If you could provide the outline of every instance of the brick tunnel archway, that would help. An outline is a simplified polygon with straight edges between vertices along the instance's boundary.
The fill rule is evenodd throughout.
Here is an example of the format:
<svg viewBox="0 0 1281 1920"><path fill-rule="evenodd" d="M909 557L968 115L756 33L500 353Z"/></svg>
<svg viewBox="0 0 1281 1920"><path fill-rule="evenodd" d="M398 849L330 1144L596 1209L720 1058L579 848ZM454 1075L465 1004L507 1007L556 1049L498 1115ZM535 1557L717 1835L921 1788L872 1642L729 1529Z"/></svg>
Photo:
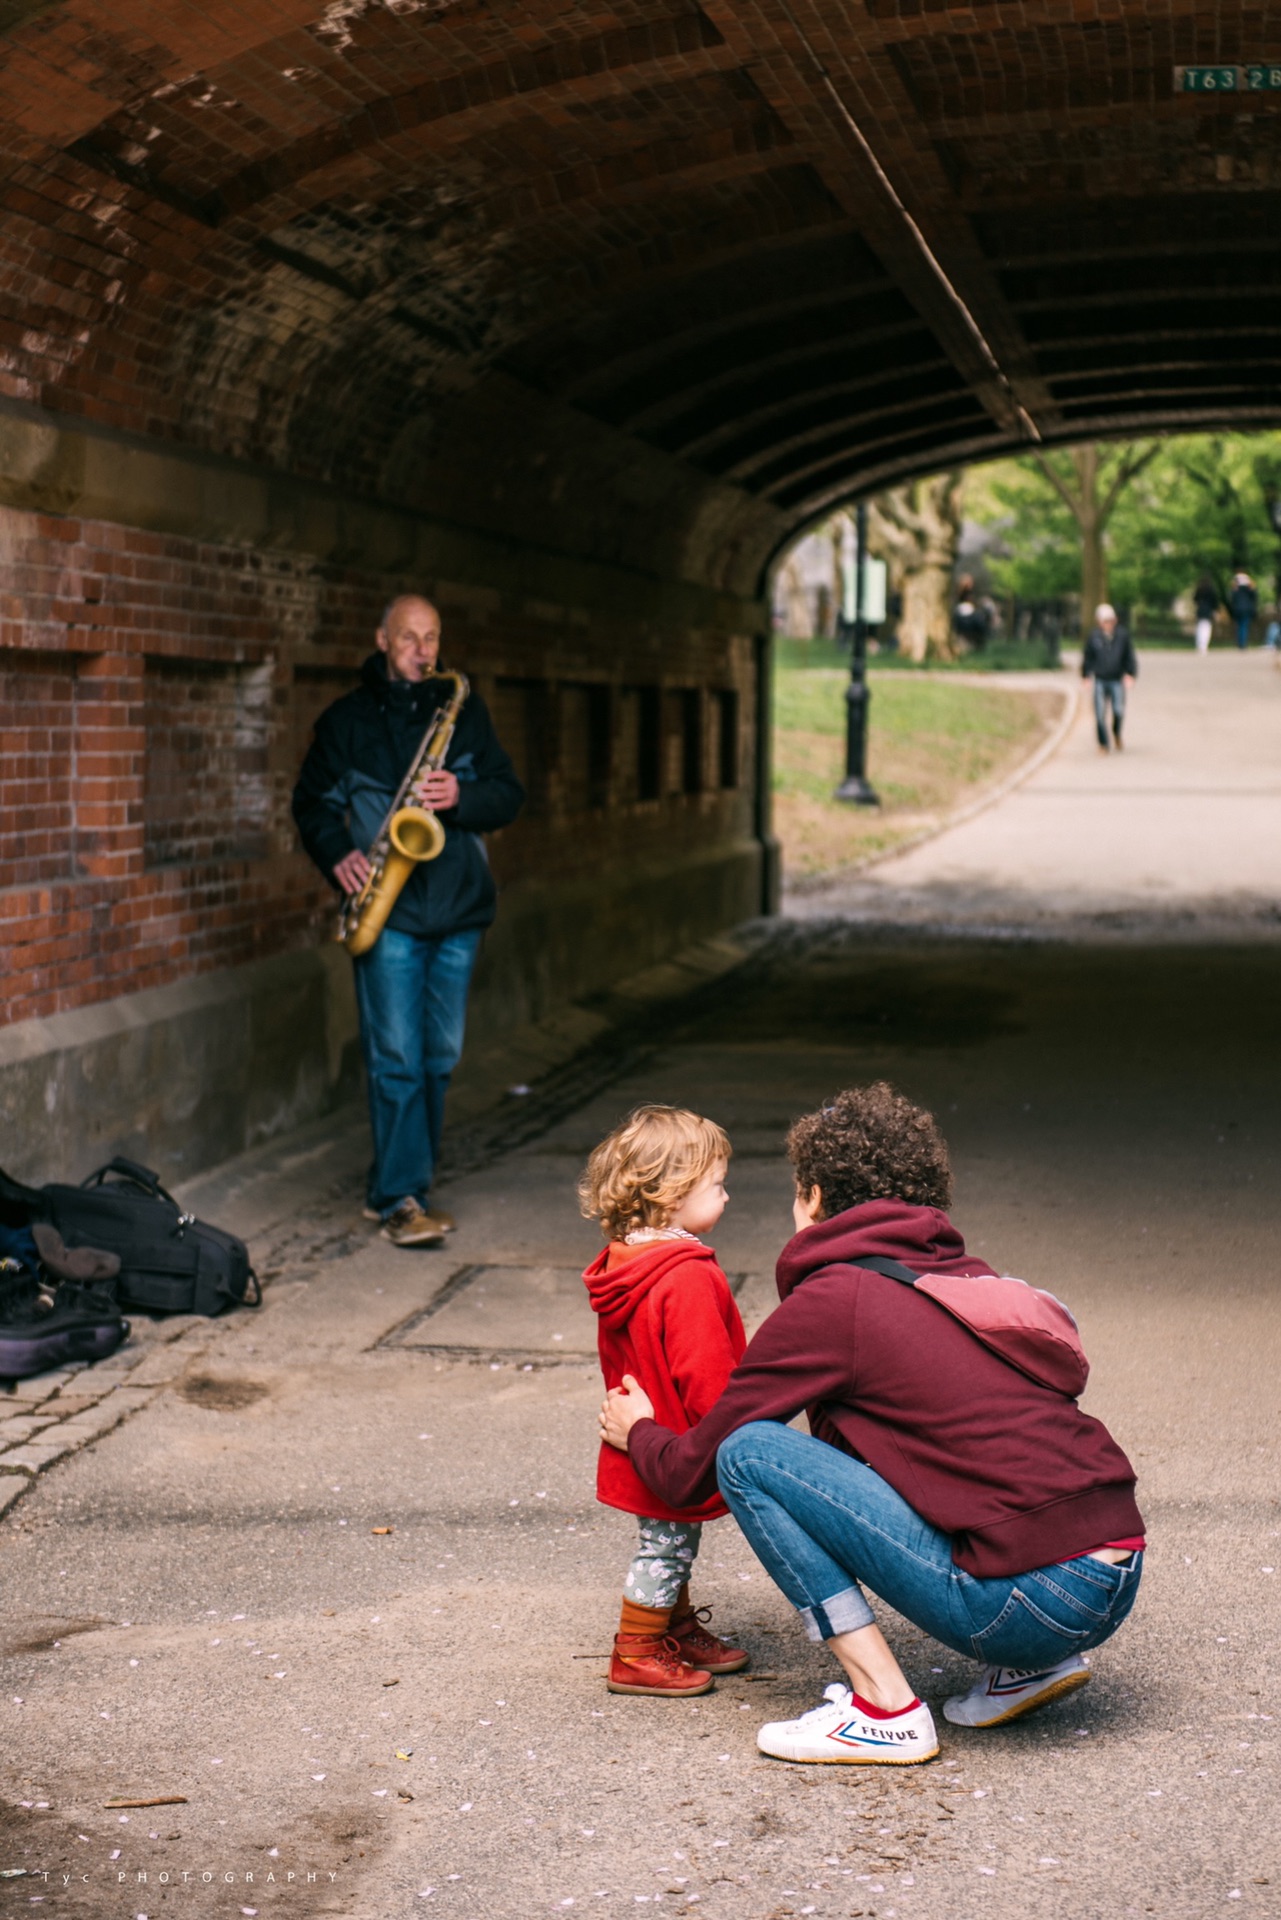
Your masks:
<svg viewBox="0 0 1281 1920"><path fill-rule="evenodd" d="M0 191L0 655L10 736L0 854L10 982L0 1084L37 1161L99 1141L148 1147L192 1099L125 1065L124 1029L164 1032L214 1088L175 1165L227 1150L315 1108L351 1068L351 1048L324 939L332 902L293 844L287 790L314 713L349 682L388 589L425 584L524 768L533 805L493 850L508 896L489 958L488 1019L521 1019L756 910L770 886L761 704L767 564L826 505L931 466L1087 436L1281 418L1276 251L1280 15L1258 13L1249 45L1179 9L921 9L883 0L858 11L821 0L630 0L607 9L453 0L286 0L261 8L0 0L4 183ZM1175 70L1213 56L1217 90L1185 93ZM91 1096L109 1057L133 1092ZM247 1078L226 1064L237 1049L266 1063Z"/></svg>

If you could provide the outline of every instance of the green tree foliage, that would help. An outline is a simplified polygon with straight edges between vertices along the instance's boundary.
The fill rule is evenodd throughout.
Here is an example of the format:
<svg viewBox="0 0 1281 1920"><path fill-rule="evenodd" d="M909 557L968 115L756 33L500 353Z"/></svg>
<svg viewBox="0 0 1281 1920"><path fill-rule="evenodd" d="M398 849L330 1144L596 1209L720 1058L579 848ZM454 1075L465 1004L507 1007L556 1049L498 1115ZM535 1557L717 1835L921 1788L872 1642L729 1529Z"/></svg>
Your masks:
<svg viewBox="0 0 1281 1920"><path fill-rule="evenodd" d="M1183 436L1162 441L1149 461L1127 477L1117 493L1102 532L1106 592L1119 604L1161 612L1207 572L1223 594L1232 571L1243 566L1257 578L1263 598L1270 598L1279 540L1270 518L1270 502L1281 494L1281 431L1264 433ZM1005 552L991 557L991 571L999 589L1031 599L1079 592L1082 586L1082 529L1077 515L1044 469L1052 464L1069 492L1077 482L1070 452L1056 451L974 468L967 477L966 516L998 533ZM1099 492L1103 499L1127 463L1135 467L1151 441L1099 444Z"/></svg>

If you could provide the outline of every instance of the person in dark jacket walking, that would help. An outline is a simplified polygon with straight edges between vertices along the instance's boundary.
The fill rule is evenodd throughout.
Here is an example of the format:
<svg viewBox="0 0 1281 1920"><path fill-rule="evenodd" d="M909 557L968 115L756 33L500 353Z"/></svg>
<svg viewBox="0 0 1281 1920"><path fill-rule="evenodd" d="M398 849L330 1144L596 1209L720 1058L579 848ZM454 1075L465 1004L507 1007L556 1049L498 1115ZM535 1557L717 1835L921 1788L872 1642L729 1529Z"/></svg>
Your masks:
<svg viewBox="0 0 1281 1920"><path fill-rule="evenodd" d="M1238 571L1234 575L1228 591L1227 602L1229 612L1236 625L1238 649L1244 650L1248 647L1251 628L1258 611L1258 591L1250 575L1244 571Z"/></svg>
<svg viewBox="0 0 1281 1920"><path fill-rule="evenodd" d="M1084 646L1081 669L1082 678L1093 677L1096 729L1100 751L1108 752L1107 707L1111 704L1113 737L1118 751L1123 747L1122 732L1126 709L1126 695L1138 672L1137 659L1128 630L1119 624L1112 605L1103 602L1095 609L1095 622Z"/></svg>
<svg viewBox="0 0 1281 1920"><path fill-rule="evenodd" d="M480 697L471 691L462 709L444 767L425 776L420 799L437 814L446 836L440 856L415 866L371 949L353 960L374 1147L367 1185L366 1217L381 1221L383 1236L404 1247L440 1245L454 1221L428 1202L439 1150L446 1088L462 1049L469 986L483 932L496 916L496 892L481 835L511 823L523 802L524 792ZM442 643L438 609L420 596L404 595L389 603L376 636L377 651L363 664L359 685L321 713L294 792L293 811L304 849L333 886L347 896L359 892L371 870L367 853L449 685L434 677Z"/></svg>
<svg viewBox="0 0 1281 1920"><path fill-rule="evenodd" d="M1198 652L1203 654L1208 651L1212 635L1214 619L1220 603L1218 592L1209 574L1202 574L1194 590L1195 622L1195 645Z"/></svg>
<svg viewBox="0 0 1281 1920"><path fill-rule="evenodd" d="M787 1145L796 1181L795 1234L778 1259L780 1305L755 1335L716 1406L681 1435L657 1425L642 1383L629 1378L601 1407L602 1438L626 1450L643 1483L662 1499L679 1505L707 1497L717 1485L768 1572L796 1608L811 1640L825 1642L847 1675L810 1714L760 1729L761 1750L787 1760L907 1764L938 1752L933 1719L901 1671L869 1608L861 1582L936 1639L984 1664L975 1686L944 1703L946 1719L972 1728L1000 1725L1089 1682L1083 1652L1109 1639L1135 1604L1145 1542L1131 1464L1101 1422L994 1350L934 1299L865 1263L888 1259L920 1274L987 1276L993 1269L970 1253L946 1213L952 1185L946 1146L932 1118L884 1083L848 1091L793 1125ZM803 1409L810 1419L808 1437L786 1425Z"/></svg>

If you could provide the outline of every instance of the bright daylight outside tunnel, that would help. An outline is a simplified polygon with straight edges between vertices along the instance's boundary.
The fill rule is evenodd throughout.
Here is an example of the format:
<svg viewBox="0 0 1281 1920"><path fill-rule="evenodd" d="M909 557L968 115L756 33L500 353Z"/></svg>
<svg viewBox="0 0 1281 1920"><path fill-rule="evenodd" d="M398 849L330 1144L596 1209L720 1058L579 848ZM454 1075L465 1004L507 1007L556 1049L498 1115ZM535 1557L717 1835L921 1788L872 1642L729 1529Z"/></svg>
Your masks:
<svg viewBox="0 0 1281 1920"><path fill-rule="evenodd" d="M524 1915L652 1901L703 1915L1187 1915L1274 1910L1276 1650L1275 1220L1281 523L1281 8L889 0L203 0L0 0L0 1588L0 1916L255 1913ZM630 1259L646 1234L712 1236L721 1328L771 1326L778 1252L833 1224L783 1140L797 1116L844 1114L837 1092L887 1081L935 1118L943 1160L902 1180L962 1246L956 1272L1022 1276L1070 1302L1095 1366L1082 1426L1048 1448L1068 1479L1105 1427L1134 1462L1151 1544L1143 1601L1114 1645L1083 1626L1035 1699L1031 1643L1009 1641L1017 1726L945 1721L988 1641L944 1645L864 1568L907 1688L940 1710L941 1758L920 1769L790 1767L769 1727L821 1699L839 1629L775 1580L733 1498L671 1604L630 1599L615 1643L621 1500L593 1502L601 1236ZM714 1231L652 1199L583 1219L573 1186L592 1148L638 1103L691 1108L727 1129L730 1211ZM1120 1592L1146 1553L1130 1508L1104 1506L1060 1558ZM722 1663L690 1704L616 1700L696 1670L679 1647ZM714 1458L651 1518L721 1508ZM848 1663L839 1712L906 1713ZM618 1647L659 1618L641 1685ZM631 1472L650 1443L604 1436Z"/></svg>

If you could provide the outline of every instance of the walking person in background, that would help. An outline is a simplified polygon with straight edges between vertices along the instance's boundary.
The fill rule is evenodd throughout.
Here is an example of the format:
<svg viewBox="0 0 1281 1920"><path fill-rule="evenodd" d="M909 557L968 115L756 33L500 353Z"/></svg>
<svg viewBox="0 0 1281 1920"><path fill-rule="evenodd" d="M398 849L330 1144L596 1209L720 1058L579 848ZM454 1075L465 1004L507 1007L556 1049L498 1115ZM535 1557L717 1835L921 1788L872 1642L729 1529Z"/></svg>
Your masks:
<svg viewBox="0 0 1281 1920"><path fill-rule="evenodd" d="M1095 610L1095 620L1083 652L1081 672L1083 678L1093 677L1096 727L1099 751L1108 752L1107 709L1111 706L1113 739L1118 750L1123 747L1122 733L1126 709L1126 696L1138 673L1137 659L1128 630L1118 623L1116 612L1110 604L1102 603Z"/></svg>
<svg viewBox="0 0 1281 1920"><path fill-rule="evenodd" d="M1227 601L1228 609L1236 625L1238 649L1244 650L1248 647L1251 627L1258 611L1258 593L1251 576L1242 569L1234 574L1229 590Z"/></svg>
<svg viewBox="0 0 1281 1920"><path fill-rule="evenodd" d="M973 577L967 574L958 580L951 620L954 633L971 648L978 649L985 645L991 630L991 617L987 608L977 596Z"/></svg>
<svg viewBox="0 0 1281 1920"><path fill-rule="evenodd" d="M1203 654L1208 651L1212 635L1214 618L1220 603L1218 592L1210 576L1203 573L1194 590L1194 600L1196 617L1195 630L1195 644L1197 652Z"/></svg>

